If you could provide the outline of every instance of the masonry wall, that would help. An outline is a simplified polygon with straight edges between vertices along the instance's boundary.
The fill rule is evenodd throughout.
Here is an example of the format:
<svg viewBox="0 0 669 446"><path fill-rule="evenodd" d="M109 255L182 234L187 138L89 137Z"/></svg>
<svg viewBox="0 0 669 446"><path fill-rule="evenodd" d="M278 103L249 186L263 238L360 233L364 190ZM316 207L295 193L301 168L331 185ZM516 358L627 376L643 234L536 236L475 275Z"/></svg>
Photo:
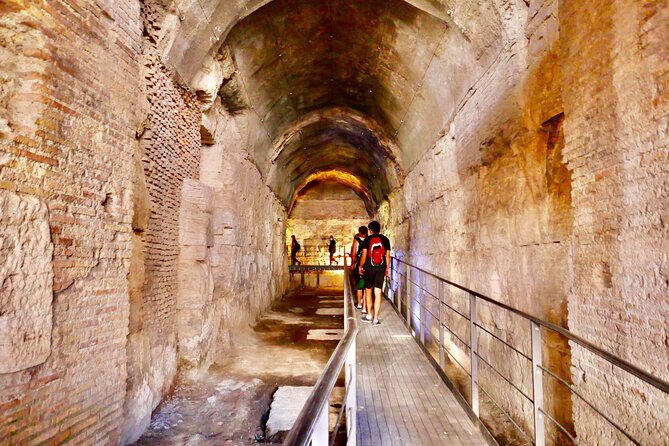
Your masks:
<svg viewBox="0 0 669 446"><path fill-rule="evenodd" d="M619 1L578 4L565 1L560 4L561 30L570 39L562 39L566 145L565 158L573 171L573 279L569 301L569 325L572 330L656 376L669 380L669 335L667 323L669 319L669 272L666 261L669 233L667 222L669 175L669 130L666 123L669 112L669 49L666 44L669 34L669 3L665 1ZM642 444L669 444L669 399L640 381L612 372L608 366L577 347L572 347L572 376L579 391L601 403ZM606 424L586 406L575 399L574 414L578 436L586 443L625 444L628 440Z"/></svg>
<svg viewBox="0 0 669 446"><path fill-rule="evenodd" d="M234 118L224 111L218 100L208 114L215 143L203 148L200 177L202 182L212 190L213 200L211 263L214 287L213 291L214 309L221 319L217 321L216 342L212 350L212 360L226 354L237 328L253 322L259 314L267 310L274 299L283 295L288 287L288 274L287 255L283 245L287 217L285 208L265 184L257 168L249 159L245 149L248 145L247 135L243 133L247 118L241 114Z"/></svg>
<svg viewBox="0 0 669 446"><path fill-rule="evenodd" d="M141 57L143 86L149 111L140 136L140 143L133 159L135 170L133 204L133 249L132 266L128 278L130 282L130 316L127 355L128 379L125 400L126 415L123 441L134 441L148 426L151 414L174 383L177 372L177 275L180 246L179 237L182 188L185 180L198 178L200 155L200 109L195 95L178 85L176 75L168 67L161 53L160 44L167 27L168 13L160 2L142 1L142 15L144 34Z"/></svg>
<svg viewBox="0 0 669 446"><path fill-rule="evenodd" d="M17 196L24 202L39 201L43 216L49 230L43 237L54 246L52 253L44 250L53 279L43 284L51 295L48 334L51 340L48 353L22 370L0 374L0 444L76 443L89 444L114 444L120 441L126 378L126 341L129 309L127 277L130 257L133 166L131 162L137 143L134 135L142 119L142 105L138 101L140 70L137 58L142 40L139 4L133 1L99 2L64 1L0 2L0 197ZM1 276L3 313L0 317L1 332L14 310L6 310L22 306L14 297L22 288L7 287L6 277ZM21 208L1 208L2 246L16 239L5 238L8 220L22 213ZM17 244L11 259L29 262L19 267L25 271L35 264ZM8 257L0 260L3 276Z"/></svg>
<svg viewBox="0 0 669 446"><path fill-rule="evenodd" d="M369 223L370 219L363 200L351 189L336 183L313 184L298 197L289 217L285 234L285 242L288 249L291 244L291 235L295 235L302 248L300 255L307 255L307 262L319 262L323 264L329 264L329 236L333 235L337 243L338 252L342 249L348 253L358 228ZM338 260L341 265L343 261L338 255Z"/></svg>
<svg viewBox="0 0 669 446"><path fill-rule="evenodd" d="M472 88L472 94L464 99L441 139L408 174L402 191L394 195L379 212L394 243L396 254L414 264L522 310L565 326L569 285L571 206L571 175L562 158L563 140L563 119L559 80L560 56L555 2L534 2L531 9L518 6L505 22L509 40L500 55ZM531 365L487 334L480 335L480 354L520 388L527 395L532 395ZM484 388L528 433L532 431L532 405L484 364L479 368ZM479 309L482 326L529 354L529 326L510 316L482 304ZM570 427L570 398L550 382L554 394L547 399L550 412ZM552 355L544 360L561 376L568 377L569 352L563 341L558 347L566 356ZM469 367L468 351L455 336L447 334L447 347L465 367ZM464 313L469 312L469 299L466 294L446 289L445 296L450 305ZM469 339L468 322L446 309L448 323L462 339ZM494 404L484 398L484 417L493 422ZM509 424L509 438L522 438ZM436 285L425 279L425 285L435 293ZM417 300L417 291L414 287L409 290L413 299ZM467 393L468 389L463 379L461 390ZM504 422L504 416L497 416L496 423ZM431 330L438 334L435 322Z"/></svg>
<svg viewBox="0 0 669 446"><path fill-rule="evenodd" d="M566 327L660 377L667 380L666 303L667 284L663 250L668 233L664 223L667 155L666 92L669 57L659 42L666 40L666 2L571 2L535 1L508 16L506 26L511 38L503 52L470 91L434 148L409 172L403 189L391 195L378 211L399 257L536 316ZM651 445L667 442L665 399L635 379L622 379L607 365L556 336L545 340L555 353L544 348L544 363L599 404L601 410L625 425L635 437ZM545 377L549 411L586 444L627 444L600 417L550 379ZM531 397L531 373L527 363L482 334L480 352ZM532 433L531 405L481 364L483 385L528 433ZM480 311L485 327L528 353L528 326L483 306ZM447 333L447 345L468 368L468 350ZM467 295L446 293L451 306L468 312ZM469 336L465 321L447 316L463 340ZM569 441L551 433L554 442ZM639 424L628 424L633 417Z"/></svg>

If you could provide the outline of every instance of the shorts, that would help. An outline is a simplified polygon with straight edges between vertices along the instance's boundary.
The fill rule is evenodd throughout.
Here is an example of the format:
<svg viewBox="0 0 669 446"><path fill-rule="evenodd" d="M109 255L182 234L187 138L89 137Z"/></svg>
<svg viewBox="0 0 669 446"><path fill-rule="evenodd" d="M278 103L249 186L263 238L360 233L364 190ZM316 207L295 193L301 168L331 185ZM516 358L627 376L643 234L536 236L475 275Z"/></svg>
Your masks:
<svg viewBox="0 0 669 446"><path fill-rule="evenodd" d="M368 267L364 270L364 280L366 289L375 288L383 289L384 279L385 281L386 268L385 266L377 267Z"/></svg>
<svg viewBox="0 0 669 446"><path fill-rule="evenodd" d="M352 272L353 277L354 287L359 290L365 289L364 288L364 279L359 273L359 267L356 265Z"/></svg>

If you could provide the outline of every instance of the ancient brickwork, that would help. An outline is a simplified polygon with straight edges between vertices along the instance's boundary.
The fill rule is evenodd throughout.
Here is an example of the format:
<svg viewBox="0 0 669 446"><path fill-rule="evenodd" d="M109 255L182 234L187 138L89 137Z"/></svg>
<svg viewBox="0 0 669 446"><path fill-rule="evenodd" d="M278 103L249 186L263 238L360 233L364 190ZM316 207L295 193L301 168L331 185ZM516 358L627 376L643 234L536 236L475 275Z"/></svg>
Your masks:
<svg viewBox="0 0 669 446"><path fill-rule="evenodd" d="M407 176L402 193L393 194L379 213L396 248L395 253L417 265L532 314L565 326L570 273L571 175L562 157L564 144L561 93L559 81L560 59L557 26L557 1L533 2L531 7L507 5L515 11L507 15L505 25L510 41L497 59L472 88L470 95L464 98L443 136ZM532 395L532 378L529 363L505 349L490 336L480 336L480 353L527 394ZM484 387L528 433L532 430L532 409L525 399L483 364L479 370ZM480 320L490 330L526 352L529 340L528 325L498 311L482 306ZM570 427L570 398L553 383L549 383L548 407L552 414ZM569 379L569 353L564 341L549 339L561 354L548 355L544 361L560 376ZM469 337L467 321L447 312L449 322L463 340ZM469 311L468 296L452 291L449 304L465 313ZM468 350L447 333L448 345L467 364Z"/></svg>
<svg viewBox="0 0 669 446"><path fill-rule="evenodd" d="M180 249L179 240L179 219L183 180L197 178L199 174L200 140L200 111L196 96L178 85L174 74L168 67L160 52L161 37L168 31L163 25L168 14L160 1L142 1L142 16L144 25L143 58L143 80L150 111L141 138L140 150L137 155L141 160L141 171L135 181L135 204L144 200L150 212L144 225L134 225L136 239L132 255L137 264L130 278L131 284L138 284L137 294L131 293L130 332L128 346L128 388L126 399L125 441L133 441L147 427L151 413L172 385L177 371L177 347L176 330L178 258ZM135 206L135 211L141 210L143 206Z"/></svg>
<svg viewBox="0 0 669 446"><path fill-rule="evenodd" d="M571 38L563 40L566 157L573 170L574 240L574 280L569 305L569 326L575 332L665 380L669 379L668 333L669 305L667 298L669 279L666 257L669 234L667 219L669 176L669 133L666 120L669 113L669 51L666 43L669 38L668 19L669 3L665 1L620 1L611 2L561 3L560 16L562 32ZM638 380L612 373L610 366L578 348L573 348L573 380L581 392L602 403L599 408L605 410L643 444L669 444L669 401ZM598 417L586 406L575 400L574 416L579 437L585 443L624 444L627 440Z"/></svg>
<svg viewBox="0 0 669 446"><path fill-rule="evenodd" d="M220 316L219 331L216 335L216 354L225 354L232 335L239 326L250 323L272 303L273 299L283 295L288 285L287 257L284 241L287 217L285 208L265 184L256 166L248 160L248 153L243 149L248 146L247 136L239 130L246 124L244 115L233 120L218 104L212 119L215 123L216 144L203 148L201 166L201 181L213 190L213 246L210 250L214 287L215 310Z"/></svg>
<svg viewBox="0 0 669 446"><path fill-rule="evenodd" d="M371 221L363 201L353 190L335 183L322 183L309 187L301 193L294 206L287 223L286 236L286 244L289 248L291 241L291 235L295 235L298 241L303 247L302 255L307 246L315 246L321 252L320 257L309 257L325 262L329 260L328 250L329 236L333 235L337 243L338 248L350 246L359 226L366 225Z"/></svg>
<svg viewBox="0 0 669 446"><path fill-rule="evenodd" d="M53 251L46 202L35 197L21 195L0 188L0 220L3 226L3 236L0 241L0 373L8 373L20 371L43 363L51 352L53 278L52 263Z"/></svg>
<svg viewBox="0 0 669 446"><path fill-rule="evenodd" d="M136 57L142 44L138 2L122 0L104 3L73 0L24 2L11 0L0 3L0 188L19 194L23 200L44 202L46 209L39 218L48 218L53 254L43 250L54 273L48 289L53 291L52 320L42 322L45 329L52 323L50 348L44 363L13 373L0 373L0 444L70 443L75 444L118 444L126 381L125 344L128 327L127 273L130 250L132 155L136 145L135 132L139 122L137 97L140 71ZM3 234L7 223L4 211L0 218Z"/></svg>

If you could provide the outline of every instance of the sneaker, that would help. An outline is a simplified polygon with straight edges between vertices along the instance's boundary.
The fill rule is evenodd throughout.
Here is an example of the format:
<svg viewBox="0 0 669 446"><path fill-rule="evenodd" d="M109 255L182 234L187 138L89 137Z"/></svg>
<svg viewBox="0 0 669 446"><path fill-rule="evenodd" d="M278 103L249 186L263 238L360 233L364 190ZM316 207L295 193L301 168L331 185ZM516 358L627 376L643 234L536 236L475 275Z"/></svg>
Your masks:
<svg viewBox="0 0 669 446"><path fill-rule="evenodd" d="M367 314L368 313L367 310L363 308L362 310L362 314Z"/></svg>
<svg viewBox="0 0 669 446"><path fill-rule="evenodd" d="M356 308L358 309L362 309L363 308L362 305L357 305Z"/></svg>
<svg viewBox="0 0 669 446"><path fill-rule="evenodd" d="M380 325L380 321L377 319L378 320L374 320L372 325L374 326L378 326Z"/></svg>
<svg viewBox="0 0 669 446"><path fill-rule="evenodd" d="M364 322L372 322L372 318L370 316L366 315L367 316L364 316L360 319Z"/></svg>

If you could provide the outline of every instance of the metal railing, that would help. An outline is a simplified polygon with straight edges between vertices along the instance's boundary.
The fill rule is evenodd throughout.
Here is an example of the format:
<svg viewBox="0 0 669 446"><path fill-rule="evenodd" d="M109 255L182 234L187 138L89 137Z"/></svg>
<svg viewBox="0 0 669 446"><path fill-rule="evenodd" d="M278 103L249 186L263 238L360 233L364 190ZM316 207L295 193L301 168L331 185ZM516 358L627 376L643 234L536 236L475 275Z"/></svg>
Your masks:
<svg viewBox="0 0 669 446"><path fill-rule="evenodd" d="M346 420L347 445L356 445L356 412L357 408L356 381L356 339L358 332L358 325L354 307L348 268L344 268L344 329L344 334L337 346L293 426L282 444L286 446L332 446L344 415ZM329 402L336 382L343 369L345 378L345 390L343 400L332 435L329 434Z"/></svg>
<svg viewBox="0 0 669 446"><path fill-rule="evenodd" d="M669 383L651 375L632 364L602 349L564 328L521 311L397 258L393 257L389 280L386 285L385 293L406 323L408 328L440 373L446 378L446 354L453 369L460 368L468 378L470 391L469 395L459 394L459 401L480 422L480 403L482 395L496 407L529 442L539 446L544 446L547 440L546 419L552 426L553 431L573 444L579 444L572 426L567 425L545 407L544 377L554 380L553 385L567 391L576 399L581 401L631 444L642 445L641 441L633 436L621 421L604 412L597 402L588 398L573 385L569 377L561 377L559 373L543 365L542 349L549 351L551 346L544 342L547 337L558 335L605 361L614 369L618 369L644 382L667 396L669 392ZM526 432L500 402L493 399L494 389L482 387L479 375L482 364L489 376L495 376L515 390L532 409L528 415L533 419L526 423L532 432ZM491 344L496 342L500 347L500 351L510 351L522 361L531 366L532 391L524 390L522 383L514 382L505 372L494 365L493 355L486 357L479 351L479 336L487 336ZM529 333L529 348L515 345L496 328L487 327L480 319L480 306L506 313L525 322ZM445 295L461 294L465 294L459 303L445 299ZM438 364L427 347L436 343L438 347ZM428 278L437 283L436 291L425 286ZM438 340L432 330L434 320L438 325ZM452 340L449 344L457 349L447 348L445 340L446 335ZM461 333L463 326L468 335ZM468 360L469 368L462 364ZM431 337L426 345L426 336Z"/></svg>
<svg viewBox="0 0 669 446"><path fill-rule="evenodd" d="M314 265L330 265L330 255L327 244L321 245L302 245L300 249L296 254L296 259L303 264ZM343 265L345 260L348 258L348 247L344 245L338 245L334 257L336 264ZM286 246L289 259L291 255L291 245Z"/></svg>
<svg viewBox="0 0 669 446"><path fill-rule="evenodd" d="M302 289L303 287L304 289L306 284L305 279L305 274L316 274L316 288L320 288L320 278L322 274L332 271L341 271L345 269L345 266L333 265L292 265L288 267L291 278L295 274L300 274L301 278L300 281Z"/></svg>

